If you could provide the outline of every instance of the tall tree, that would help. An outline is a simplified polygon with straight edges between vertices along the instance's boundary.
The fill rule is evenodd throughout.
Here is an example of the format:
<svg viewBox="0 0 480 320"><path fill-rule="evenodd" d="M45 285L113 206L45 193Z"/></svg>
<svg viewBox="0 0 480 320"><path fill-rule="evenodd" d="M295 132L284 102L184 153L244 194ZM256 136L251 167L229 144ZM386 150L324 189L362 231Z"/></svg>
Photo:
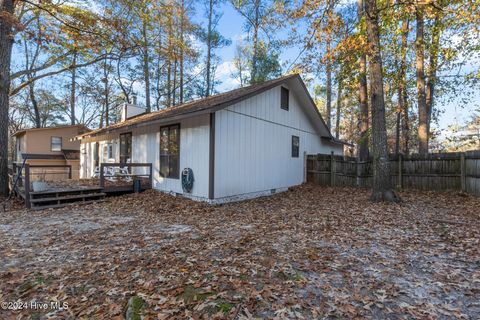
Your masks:
<svg viewBox="0 0 480 320"><path fill-rule="evenodd" d="M281 0L254 0L250 1L244 0L230 0L237 10L245 19L245 28L248 33L248 38L250 41L249 66L250 84L259 83L264 81L279 74L280 70L278 59L278 54L275 49L275 42L272 36L276 30L282 23L277 16L277 9L283 1Z"/></svg>
<svg viewBox="0 0 480 320"><path fill-rule="evenodd" d="M361 161L368 160L369 154L369 143L368 139L369 123L369 112L367 98L367 61L366 54L364 48L360 48L360 55L358 60L359 66L358 94L359 106L359 132L360 130L359 149L358 155ZM363 26L362 20L364 11L364 5L363 0L357 0L357 12L358 20L361 26Z"/></svg>
<svg viewBox="0 0 480 320"><path fill-rule="evenodd" d="M208 15L207 38L207 46L206 69L206 84L205 97L208 97L210 95L211 87L211 75L212 45L213 24L214 8L214 0L208 0L208 12L207 17Z"/></svg>
<svg viewBox="0 0 480 320"><path fill-rule="evenodd" d="M430 129L432 117L434 102L434 96L437 78L438 60L439 53L440 49L440 41L442 29L441 14L442 9L433 8L435 12L434 15L435 15L431 33L431 42L429 48L429 57L428 76L428 80L426 86L426 94L425 101L426 99L427 121L427 133L430 133Z"/></svg>
<svg viewBox="0 0 480 320"><path fill-rule="evenodd" d="M391 182L387 140L383 83L383 74L380 42L379 21L378 12L376 4L376 0L365 0L366 23L368 40L369 73L370 85L371 89L370 96L372 111L372 143L373 165L373 192L371 197L372 201L377 201L398 202L400 199L393 190Z"/></svg>
<svg viewBox="0 0 480 320"><path fill-rule="evenodd" d="M331 59L327 57L326 66L326 123L329 130L333 129L332 128L331 124L332 110L332 66ZM328 56L330 52L331 48L331 37L330 33L328 33L326 39L326 55Z"/></svg>
<svg viewBox="0 0 480 320"><path fill-rule="evenodd" d="M416 38L415 42L416 64L416 72L417 94L418 115L419 123L418 128L419 154L428 154L428 113L426 100L425 83L425 54L424 50L425 46L424 35L424 5L419 3L416 7Z"/></svg>
<svg viewBox="0 0 480 320"><path fill-rule="evenodd" d="M338 140L340 136L340 123L342 104L343 96L343 79L341 75L341 70L339 70L337 77L337 88L336 117L335 136Z"/></svg>
<svg viewBox="0 0 480 320"><path fill-rule="evenodd" d="M403 154L409 155L409 127L410 129L409 120L409 108L408 104L407 81L406 77L407 71L407 60L408 41L409 27L409 19L407 15L402 21L401 34L399 71L398 74L399 77L398 82L398 107L401 114L401 147L399 146Z"/></svg>
<svg viewBox="0 0 480 320"><path fill-rule="evenodd" d="M145 85L145 98L146 112L151 112L150 82L150 63L149 50L150 40L148 37L147 30L149 21L149 17L147 5L145 3L141 12L141 36L142 34L141 42L143 66L143 74Z"/></svg>
<svg viewBox="0 0 480 320"><path fill-rule="evenodd" d="M214 50L230 45L231 41L225 38L218 32L217 27L221 15L215 11L219 4L223 2L222 0L206 0L205 4L206 8L207 28L206 32L201 33L201 39L205 42L207 47L205 69L205 88L203 96L207 97L212 94L213 89L215 82L213 75L213 72L216 67L215 63L217 59Z"/></svg>
<svg viewBox="0 0 480 320"><path fill-rule="evenodd" d="M75 112L76 104L76 88L77 84L76 83L77 73L77 69L73 68L71 72L71 78L70 99L70 121L71 125L75 125L76 123L76 116ZM78 53L75 51L73 54L73 60L72 64L75 65L77 64L77 59Z"/></svg>
<svg viewBox="0 0 480 320"><path fill-rule="evenodd" d="M10 71L10 67L12 48L14 38L13 31L13 27L16 22L16 20L13 14L14 10L13 0L0 0L0 12L2 16L0 20L0 147L0 174L0 194L7 195L8 191L8 174L7 170L8 162L8 134L9 112Z"/></svg>

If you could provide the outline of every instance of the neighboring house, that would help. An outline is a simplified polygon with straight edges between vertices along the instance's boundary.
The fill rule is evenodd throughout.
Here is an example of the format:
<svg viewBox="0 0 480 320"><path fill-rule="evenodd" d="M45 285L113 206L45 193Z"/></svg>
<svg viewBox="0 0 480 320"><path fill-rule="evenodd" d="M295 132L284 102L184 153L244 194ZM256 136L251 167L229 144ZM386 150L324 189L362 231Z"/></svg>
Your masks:
<svg viewBox="0 0 480 320"><path fill-rule="evenodd" d="M37 128L27 129L19 131L14 134L15 140L14 160L20 165L25 157L29 165L72 165L72 178L79 178L79 157L80 143L71 139L80 134L83 134L90 130L83 125L66 125L57 127Z"/></svg>
<svg viewBox="0 0 480 320"><path fill-rule="evenodd" d="M335 140L323 121L300 76L292 75L242 88L147 114L140 114L110 126L89 132L78 137L81 141L81 178L90 178L100 162L116 162L153 163L153 188L170 193L181 194L194 199L218 203L255 197L284 191L289 187L305 182L305 154L330 153L343 154L343 144ZM181 175L184 168L192 168L194 177L194 185L190 193L183 192Z"/></svg>

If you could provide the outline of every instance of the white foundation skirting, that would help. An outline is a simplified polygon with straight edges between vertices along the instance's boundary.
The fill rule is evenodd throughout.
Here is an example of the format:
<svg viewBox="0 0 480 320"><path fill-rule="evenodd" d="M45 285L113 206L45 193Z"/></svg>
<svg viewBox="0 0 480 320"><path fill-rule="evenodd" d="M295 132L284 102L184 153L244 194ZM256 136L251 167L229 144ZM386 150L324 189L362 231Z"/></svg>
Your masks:
<svg viewBox="0 0 480 320"><path fill-rule="evenodd" d="M153 189L157 191L162 192L175 196L181 196L196 201L206 202L210 204L214 204L215 205L242 201L256 198L261 197L269 196L278 193L284 192L288 190L288 187L284 187L282 188L278 188L274 189L255 192L248 193L244 194L213 199L209 199L205 197L194 196L189 194L182 194L155 188Z"/></svg>

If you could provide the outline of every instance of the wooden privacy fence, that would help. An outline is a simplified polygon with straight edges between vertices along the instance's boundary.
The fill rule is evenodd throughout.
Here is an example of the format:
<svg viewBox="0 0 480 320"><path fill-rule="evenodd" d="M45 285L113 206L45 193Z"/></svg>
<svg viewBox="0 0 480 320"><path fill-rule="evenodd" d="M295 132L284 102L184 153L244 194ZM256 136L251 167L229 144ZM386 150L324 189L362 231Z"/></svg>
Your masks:
<svg viewBox="0 0 480 320"><path fill-rule="evenodd" d="M437 191L450 190L464 191L480 197L480 150L463 153L452 153L430 154L425 156L419 155L411 155L407 156L397 155L389 157L390 165L390 175L394 186L398 189L412 189ZM372 160L360 161L357 158L330 154L307 155L307 181L327 186L371 187L373 180L373 173Z"/></svg>

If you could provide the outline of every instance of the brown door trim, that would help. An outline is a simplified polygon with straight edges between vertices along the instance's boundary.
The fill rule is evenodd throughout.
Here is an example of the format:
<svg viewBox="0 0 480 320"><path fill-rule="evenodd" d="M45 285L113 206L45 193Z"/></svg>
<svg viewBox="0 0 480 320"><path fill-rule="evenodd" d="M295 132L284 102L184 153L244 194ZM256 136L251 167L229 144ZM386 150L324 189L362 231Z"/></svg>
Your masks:
<svg viewBox="0 0 480 320"><path fill-rule="evenodd" d="M210 113L210 128L209 151L209 199L214 199L215 194L214 196L215 191L214 186L214 182L215 174L214 176L215 166L215 112L211 112L213 113Z"/></svg>

